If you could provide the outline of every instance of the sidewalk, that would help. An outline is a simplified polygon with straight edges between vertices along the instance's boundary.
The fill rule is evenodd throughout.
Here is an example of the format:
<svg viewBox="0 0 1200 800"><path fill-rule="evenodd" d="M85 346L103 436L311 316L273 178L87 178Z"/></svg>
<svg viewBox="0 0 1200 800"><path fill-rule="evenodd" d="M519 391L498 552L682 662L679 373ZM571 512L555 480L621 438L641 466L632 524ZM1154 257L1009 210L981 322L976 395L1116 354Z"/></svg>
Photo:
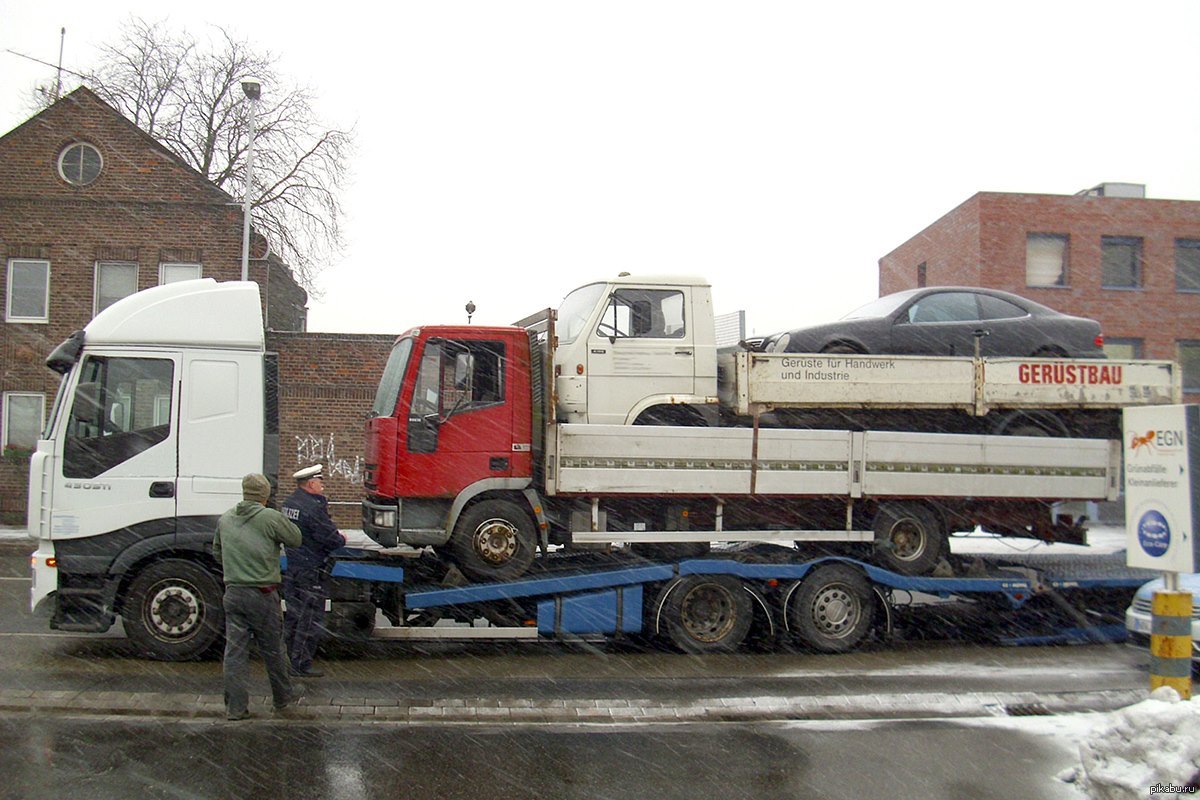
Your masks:
<svg viewBox="0 0 1200 800"><path fill-rule="evenodd" d="M1145 690L1111 690L1091 692L927 693L736 698L705 698L679 703L648 699L529 699L509 697L434 699L375 698L324 693L317 683L309 682L299 705L279 714L272 711L269 696L252 696L250 708L254 718L329 723L571 723L645 724L671 722L731 722L816 720L917 719L971 717L1033 716L1091 711L1106 712L1145 700ZM210 694L94 691L37 691L0 688L0 714L13 714L132 718L141 717L225 721L222 695Z"/></svg>

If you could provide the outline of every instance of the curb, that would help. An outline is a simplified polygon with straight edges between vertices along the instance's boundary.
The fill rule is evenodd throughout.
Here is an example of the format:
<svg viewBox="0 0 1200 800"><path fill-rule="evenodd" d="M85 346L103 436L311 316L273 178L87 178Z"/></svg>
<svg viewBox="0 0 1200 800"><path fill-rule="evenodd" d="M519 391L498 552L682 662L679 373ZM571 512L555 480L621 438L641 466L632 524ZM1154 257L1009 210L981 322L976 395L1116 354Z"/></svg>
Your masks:
<svg viewBox="0 0 1200 800"><path fill-rule="evenodd" d="M647 699L535 700L512 698L475 698L440 700L408 699L387 700L307 695L283 712L273 712L268 696L251 697L252 719L296 722L396 724L461 723L488 724L561 724L565 723L646 724L693 722L738 722L925 719L973 717L1040 716L1084 712L1108 712L1146 699L1142 690L1114 690L1101 692L924 694L878 694L858 696L828 696L729 698L701 698L694 701L668 702ZM0 690L0 714L9 715L173 719L226 722L222 696L193 694Z"/></svg>

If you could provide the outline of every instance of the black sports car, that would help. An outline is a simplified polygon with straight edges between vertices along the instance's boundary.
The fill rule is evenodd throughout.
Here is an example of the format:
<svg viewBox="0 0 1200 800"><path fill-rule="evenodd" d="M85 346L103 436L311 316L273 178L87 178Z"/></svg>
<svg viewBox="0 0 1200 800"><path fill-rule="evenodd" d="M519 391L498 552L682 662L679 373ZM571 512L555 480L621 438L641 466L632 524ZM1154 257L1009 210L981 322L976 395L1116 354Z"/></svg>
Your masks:
<svg viewBox="0 0 1200 800"><path fill-rule="evenodd" d="M840 353L965 356L974 356L977 338L981 356L1000 357L1047 357L1104 358L1101 326L1094 320L1066 315L1035 302L1007 292L975 287L929 287L888 294L846 315L840 321L798 329L765 337L759 349L768 352Z"/></svg>

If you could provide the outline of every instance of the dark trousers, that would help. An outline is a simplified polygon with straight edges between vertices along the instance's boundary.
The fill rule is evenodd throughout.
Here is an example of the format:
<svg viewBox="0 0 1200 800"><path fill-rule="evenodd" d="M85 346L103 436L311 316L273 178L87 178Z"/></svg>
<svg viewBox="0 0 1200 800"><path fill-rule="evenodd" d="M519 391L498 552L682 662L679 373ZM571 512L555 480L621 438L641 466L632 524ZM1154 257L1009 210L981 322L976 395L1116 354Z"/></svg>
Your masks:
<svg viewBox="0 0 1200 800"><path fill-rule="evenodd" d="M322 572L318 569L305 569L294 572L288 571L284 576L284 597L287 607L284 634L292 667L302 673L310 668L321 637L325 608L326 594L322 581Z"/></svg>
<svg viewBox="0 0 1200 800"><path fill-rule="evenodd" d="M249 695L249 644L252 635L255 640L266 667L275 707L282 707L292 699L292 689L282 637L282 613L278 591L263 593L259 587L227 585L223 601L226 623L226 640L223 665L225 703L230 714L239 714L247 710Z"/></svg>

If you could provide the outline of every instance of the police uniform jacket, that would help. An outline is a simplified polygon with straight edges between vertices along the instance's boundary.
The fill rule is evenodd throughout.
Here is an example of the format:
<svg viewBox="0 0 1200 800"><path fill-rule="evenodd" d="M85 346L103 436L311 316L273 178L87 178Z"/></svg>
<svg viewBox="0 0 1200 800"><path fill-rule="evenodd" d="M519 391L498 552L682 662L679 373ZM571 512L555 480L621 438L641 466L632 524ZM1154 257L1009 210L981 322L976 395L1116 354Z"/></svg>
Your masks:
<svg viewBox="0 0 1200 800"><path fill-rule="evenodd" d="M331 519L327 509L327 500L324 496L310 493L298 487L282 504L282 514L299 527L302 534L302 543L297 547L286 547L287 572L294 573L310 569L319 569L331 553L345 544L345 540Z"/></svg>

